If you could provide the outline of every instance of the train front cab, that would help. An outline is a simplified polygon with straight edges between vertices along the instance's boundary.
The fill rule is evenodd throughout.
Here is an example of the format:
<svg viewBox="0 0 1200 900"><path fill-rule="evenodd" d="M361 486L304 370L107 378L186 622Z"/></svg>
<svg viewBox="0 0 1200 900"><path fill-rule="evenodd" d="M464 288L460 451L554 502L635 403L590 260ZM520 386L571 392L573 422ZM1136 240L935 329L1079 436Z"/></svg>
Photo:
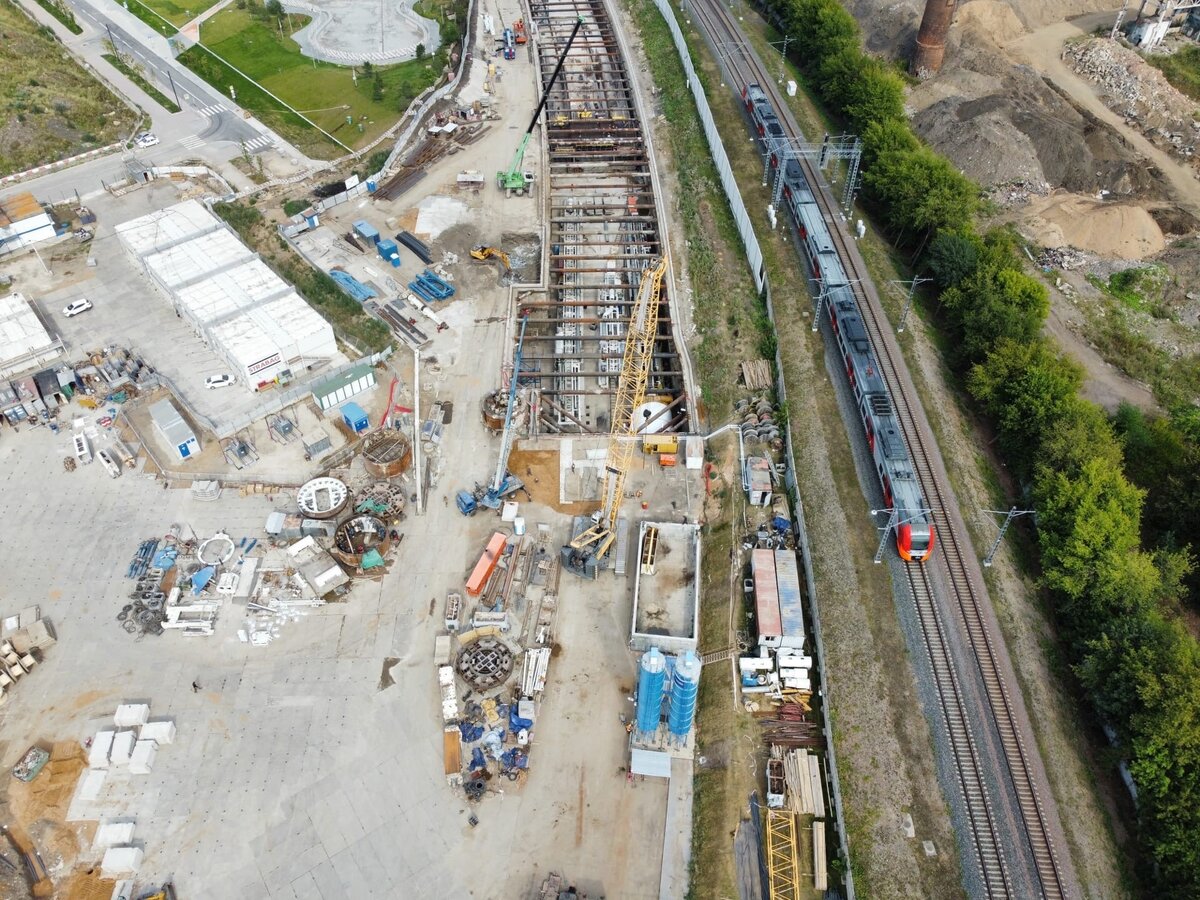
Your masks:
<svg viewBox="0 0 1200 900"><path fill-rule="evenodd" d="M899 554L904 560L922 562L928 559L932 552L935 541L935 534L932 524L927 522L901 524L897 528L897 547Z"/></svg>

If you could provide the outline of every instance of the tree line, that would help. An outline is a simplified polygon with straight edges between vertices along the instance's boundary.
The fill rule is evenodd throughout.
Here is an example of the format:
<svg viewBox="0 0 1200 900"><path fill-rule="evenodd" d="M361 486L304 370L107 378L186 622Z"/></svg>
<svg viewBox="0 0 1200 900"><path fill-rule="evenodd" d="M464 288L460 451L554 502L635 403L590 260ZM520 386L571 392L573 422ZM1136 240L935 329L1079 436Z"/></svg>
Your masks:
<svg viewBox="0 0 1200 900"><path fill-rule="evenodd" d="M1200 647L1185 623L1181 604L1198 582L1189 538L1200 531L1200 415L1193 406L1160 419L1124 407L1114 419L1079 395L1084 371L1042 335L1050 304L1045 286L1025 272L1016 236L1004 229L981 235L974 226L980 189L915 136L904 114L904 76L892 66L863 52L856 20L835 0L762 0L769 18L794 39L795 59L824 103L864 141L864 201L899 245L914 253L937 284L935 319L946 335L949 361L996 432L998 448L1037 510L1036 533L1044 589L1050 598L1071 672L1087 695L1099 721L1113 729L1118 751L1136 782L1140 880L1159 898L1194 898L1200 891Z"/></svg>

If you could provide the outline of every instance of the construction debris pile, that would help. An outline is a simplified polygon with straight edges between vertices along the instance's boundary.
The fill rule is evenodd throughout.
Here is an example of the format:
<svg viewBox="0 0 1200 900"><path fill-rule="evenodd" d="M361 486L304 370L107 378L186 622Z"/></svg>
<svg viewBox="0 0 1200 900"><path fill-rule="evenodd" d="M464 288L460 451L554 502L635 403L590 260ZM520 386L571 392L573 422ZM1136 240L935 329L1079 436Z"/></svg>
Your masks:
<svg viewBox="0 0 1200 900"><path fill-rule="evenodd" d="M502 780L519 787L527 776L539 701L544 690L550 660L558 576L557 556L550 551L548 530L542 530L537 543L496 532L467 584L467 596L480 598L470 618L470 629L462 632L463 594L451 591L446 597L445 634L437 637L435 652L445 735L445 772L449 785L461 786L468 799L478 801Z"/></svg>
<svg viewBox="0 0 1200 900"><path fill-rule="evenodd" d="M135 581L135 588L129 595L130 603L124 605L116 617L122 628L131 635L160 635L166 630L178 630L187 635L212 635L218 611L226 598L248 598L255 580L259 559L248 555L258 543L257 539L242 538L238 544L228 535L220 531L204 541L182 538L183 526L177 524L161 539L147 539L140 543L127 569L126 577Z"/></svg>
<svg viewBox="0 0 1200 900"><path fill-rule="evenodd" d="M0 623L0 707L7 702L9 691L41 661L41 654L44 649L57 642L48 622L40 617L40 607L35 605L24 609L18 614L7 616Z"/></svg>
<svg viewBox="0 0 1200 900"><path fill-rule="evenodd" d="M772 860L784 853L793 860L800 859L802 846L799 839L800 817L811 817L812 878L814 890L825 891L828 886L827 860L825 850L827 805L824 789L822 758L803 750L789 750L772 744L767 766L766 817L766 839L768 860ZM779 872L770 864L769 870L771 886L776 885Z"/></svg>
<svg viewBox="0 0 1200 900"><path fill-rule="evenodd" d="M1000 208L1007 209L1027 205L1033 196L1048 196L1052 190L1051 186L1046 181L1039 181L1015 180L990 186L986 191L988 198Z"/></svg>
<svg viewBox="0 0 1200 900"><path fill-rule="evenodd" d="M1197 143L1200 139L1200 121L1194 117L1195 104L1173 87L1161 72L1146 62L1133 50L1105 38L1094 38L1075 44L1068 44L1065 50L1065 59L1075 72L1097 85L1107 106L1122 116L1155 144L1178 158L1194 162Z"/></svg>

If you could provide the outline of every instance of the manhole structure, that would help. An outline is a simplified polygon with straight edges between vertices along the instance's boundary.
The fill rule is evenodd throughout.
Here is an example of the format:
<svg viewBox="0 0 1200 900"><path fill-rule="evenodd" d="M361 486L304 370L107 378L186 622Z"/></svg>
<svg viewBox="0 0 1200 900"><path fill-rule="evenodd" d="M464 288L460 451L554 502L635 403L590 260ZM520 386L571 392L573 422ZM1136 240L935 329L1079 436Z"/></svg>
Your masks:
<svg viewBox="0 0 1200 900"><path fill-rule="evenodd" d="M483 691L503 684L511 674L514 666L514 657L512 651L503 641L493 638L482 638L462 648L457 661L458 674L475 689Z"/></svg>
<svg viewBox="0 0 1200 900"><path fill-rule="evenodd" d="M350 495L347 485L339 479L328 477L320 477L311 480L302 485L297 493L297 503L301 513L306 517L316 519L328 519L337 516L348 503Z"/></svg>
<svg viewBox="0 0 1200 900"><path fill-rule="evenodd" d="M412 452L410 440L405 434L394 431L378 431L368 438L363 448L363 458L365 470L377 479L386 479L398 476L410 467L412 460Z"/></svg>

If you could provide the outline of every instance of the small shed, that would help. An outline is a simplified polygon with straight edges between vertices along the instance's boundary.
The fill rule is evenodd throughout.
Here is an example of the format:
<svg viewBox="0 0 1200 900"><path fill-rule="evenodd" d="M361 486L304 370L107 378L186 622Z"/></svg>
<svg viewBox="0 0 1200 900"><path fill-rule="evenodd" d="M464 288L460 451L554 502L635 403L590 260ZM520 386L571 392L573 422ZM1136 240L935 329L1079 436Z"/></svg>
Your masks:
<svg viewBox="0 0 1200 900"><path fill-rule="evenodd" d="M356 433L360 433L367 430L370 425L370 420L366 412L356 403L352 401L345 404L341 409L342 419L349 428Z"/></svg>
<svg viewBox="0 0 1200 900"><path fill-rule="evenodd" d="M190 427L170 399L163 399L150 406L149 411L156 428L167 443L175 452L181 461L200 453L200 446L198 440Z"/></svg>
<svg viewBox="0 0 1200 900"><path fill-rule="evenodd" d="M378 244L380 240L380 232L366 220L360 220L355 222L353 226L356 233L373 244Z"/></svg>
<svg viewBox="0 0 1200 900"><path fill-rule="evenodd" d="M767 459L762 457L747 457L745 463L749 505L759 507L769 506L772 501L773 494L771 462Z"/></svg>
<svg viewBox="0 0 1200 900"><path fill-rule="evenodd" d="M366 362L351 367L341 373L315 385L312 391L313 399L323 412L338 406L353 397L375 386L376 380L373 368Z"/></svg>

